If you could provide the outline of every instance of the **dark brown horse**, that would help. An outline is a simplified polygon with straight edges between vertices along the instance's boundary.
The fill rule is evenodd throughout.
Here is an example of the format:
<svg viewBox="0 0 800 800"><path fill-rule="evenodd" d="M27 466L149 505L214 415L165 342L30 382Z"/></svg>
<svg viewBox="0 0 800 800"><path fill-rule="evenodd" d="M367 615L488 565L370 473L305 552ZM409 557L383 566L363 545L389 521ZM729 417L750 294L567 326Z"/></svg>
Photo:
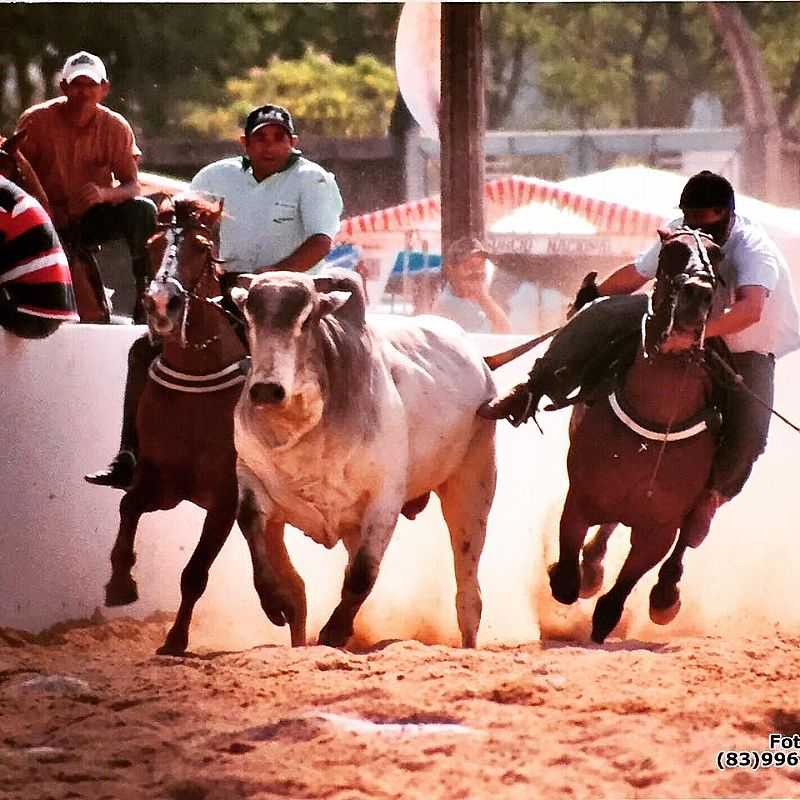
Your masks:
<svg viewBox="0 0 800 800"><path fill-rule="evenodd" d="M135 562L134 541L139 520L144 512L173 508L184 499L208 510L198 543L181 576L181 606L159 654L180 654L186 650L192 612L207 583L209 569L230 533L237 511L236 455L233 443L233 412L244 378L239 367L246 350L216 301L222 292L215 256L221 205L192 195L174 199L174 217L148 244L152 262L161 266L147 291L144 302L150 329L161 337L164 350L151 365L148 381L138 406L137 424L139 451L134 483L121 501L119 532L111 554L112 576L106 587L106 604L119 605L135 602L139 595L130 571Z"/></svg>
<svg viewBox="0 0 800 800"><path fill-rule="evenodd" d="M683 229L672 233L661 232L663 241L650 312L643 318L641 344L616 393L588 407L573 429L567 463L570 484L560 523L559 560L548 568L552 594L560 603L569 604L599 588L597 569L615 522L631 527L631 548L613 587L598 600L593 616L592 639L601 644L619 622L626 598L641 577L667 554L684 519L707 483L716 441L708 427L712 389L711 377L703 359L704 333L716 280L713 266L722 256L714 241L695 231ZM682 572L681 562L687 544L682 535L659 573L659 580L650 595L650 618L662 625L673 619L680 605L677 584ZM597 539L584 552L585 571L583 592L580 555L590 525L603 525ZM691 348L672 352L668 343L672 333L690 334L695 344Z"/></svg>

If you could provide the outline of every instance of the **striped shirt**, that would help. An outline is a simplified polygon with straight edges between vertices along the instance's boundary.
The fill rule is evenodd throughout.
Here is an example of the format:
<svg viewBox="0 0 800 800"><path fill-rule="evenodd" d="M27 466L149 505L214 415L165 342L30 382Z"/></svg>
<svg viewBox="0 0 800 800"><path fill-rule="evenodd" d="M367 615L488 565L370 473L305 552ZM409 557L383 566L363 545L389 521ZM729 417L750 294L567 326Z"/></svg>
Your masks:
<svg viewBox="0 0 800 800"><path fill-rule="evenodd" d="M78 321L68 262L49 217L36 200L10 181L0 175L0 290L15 306L19 313L52 319Z"/></svg>

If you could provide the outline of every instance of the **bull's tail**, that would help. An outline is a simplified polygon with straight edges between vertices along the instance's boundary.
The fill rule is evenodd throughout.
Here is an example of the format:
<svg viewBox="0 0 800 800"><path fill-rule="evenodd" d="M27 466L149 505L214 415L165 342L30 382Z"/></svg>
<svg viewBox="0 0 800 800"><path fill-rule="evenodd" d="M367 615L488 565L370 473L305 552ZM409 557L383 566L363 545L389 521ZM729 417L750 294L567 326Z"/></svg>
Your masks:
<svg viewBox="0 0 800 800"><path fill-rule="evenodd" d="M555 328L541 335L521 344L502 352L484 357L485 362L491 371L506 364L529 351L538 345L551 338L559 332L560 328Z"/></svg>

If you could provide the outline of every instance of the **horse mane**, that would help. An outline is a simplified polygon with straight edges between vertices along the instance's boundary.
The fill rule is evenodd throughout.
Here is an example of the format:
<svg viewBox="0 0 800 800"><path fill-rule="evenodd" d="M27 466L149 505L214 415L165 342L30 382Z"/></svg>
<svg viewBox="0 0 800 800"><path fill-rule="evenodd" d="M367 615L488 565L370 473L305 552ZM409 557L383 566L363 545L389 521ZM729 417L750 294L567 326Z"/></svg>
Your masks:
<svg viewBox="0 0 800 800"><path fill-rule="evenodd" d="M158 222L163 225L175 225L179 227L203 227L214 230L222 213L223 202L221 198L217 198L196 192L190 191L165 199L161 204L158 211Z"/></svg>

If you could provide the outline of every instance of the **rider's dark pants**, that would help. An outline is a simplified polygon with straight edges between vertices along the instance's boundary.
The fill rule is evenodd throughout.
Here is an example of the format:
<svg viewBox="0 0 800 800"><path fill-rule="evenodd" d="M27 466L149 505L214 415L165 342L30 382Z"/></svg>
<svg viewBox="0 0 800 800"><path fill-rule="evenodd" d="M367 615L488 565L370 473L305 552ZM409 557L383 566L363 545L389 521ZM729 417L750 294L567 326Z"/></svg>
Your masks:
<svg viewBox="0 0 800 800"><path fill-rule="evenodd" d="M709 485L729 499L740 492L750 474L755 461L765 449L771 417L769 407L773 405L775 360L773 355L766 355L754 352L731 353L732 366L742 377L746 386L765 402L767 407L759 403L743 390L728 390L726 394L720 444L716 453Z"/></svg>
<svg viewBox="0 0 800 800"><path fill-rule="evenodd" d="M145 289L149 272L146 242L156 230L156 205L148 198L139 196L116 205L102 204L90 208L78 223L78 233L82 244L96 244L123 237L129 247L138 303Z"/></svg>
<svg viewBox="0 0 800 800"><path fill-rule="evenodd" d="M138 454L138 437L136 427L136 418L139 401L147 381L149 366L161 351L161 343L152 344L149 335L145 333L134 341L129 350L128 357L128 363L123 406L123 417L120 447L120 451L127 450Z"/></svg>

